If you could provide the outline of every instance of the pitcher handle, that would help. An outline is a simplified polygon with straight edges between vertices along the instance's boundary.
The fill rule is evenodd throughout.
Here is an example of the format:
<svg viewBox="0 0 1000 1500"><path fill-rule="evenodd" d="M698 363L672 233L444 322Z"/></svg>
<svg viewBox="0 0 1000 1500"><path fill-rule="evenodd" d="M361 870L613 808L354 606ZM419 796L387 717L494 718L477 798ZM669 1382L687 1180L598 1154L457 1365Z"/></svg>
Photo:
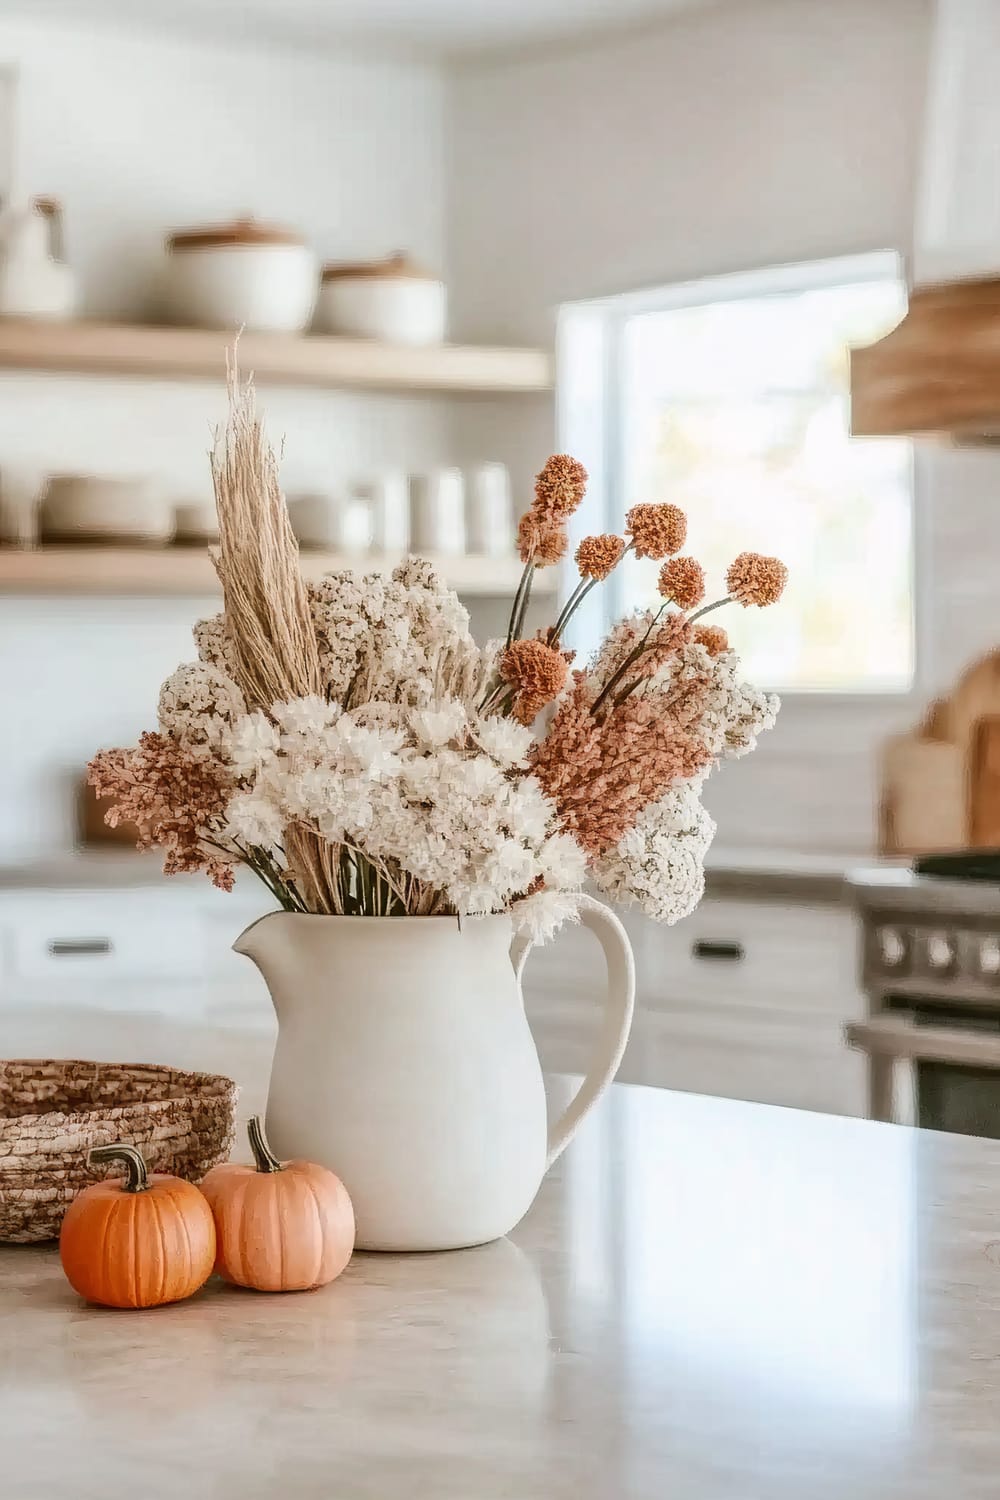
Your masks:
<svg viewBox="0 0 1000 1500"><path fill-rule="evenodd" d="M607 966L608 986L603 1025L596 1055L574 1098L558 1120L550 1128L546 1166L551 1166L569 1143L585 1116L604 1093L614 1078L625 1050L633 1017L635 986L634 960L628 937L619 919L603 904L588 896L580 897L581 923L596 935L603 949ZM512 947L512 958L519 987L527 958L533 945L532 940L524 936L516 939Z"/></svg>

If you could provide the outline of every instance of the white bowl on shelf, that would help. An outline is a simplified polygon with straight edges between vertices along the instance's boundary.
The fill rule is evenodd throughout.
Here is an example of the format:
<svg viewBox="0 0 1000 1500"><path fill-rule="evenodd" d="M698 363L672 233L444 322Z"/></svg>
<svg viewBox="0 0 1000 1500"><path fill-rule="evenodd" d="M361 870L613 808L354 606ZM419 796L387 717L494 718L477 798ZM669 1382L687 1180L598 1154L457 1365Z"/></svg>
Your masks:
<svg viewBox="0 0 1000 1500"><path fill-rule="evenodd" d="M318 333L366 338L403 345L426 346L443 342L446 333L447 293L445 284L425 273L401 253L382 261L350 264L329 263L323 269L313 328Z"/></svg>
<svg viewBox="0 0 1000 1500"><path fill-rule="evenodd" d="M309 324L316 298L317 261L313 252L294 231L245 219L230 223L177 232L168 237L163 293L166 312L174 322L190 326L252 332L299 333Z"/></svg>
<svg viewBox="0 0 1000 1500"><path fill-rule="evenodd" d="M39 516L39 532L42 543L94 543L130 545L165 545L173 537L173 510L166 498L156 493L150 480L143 477L117 477L89 475L62 474L49 476L42 493Z"/></svg>

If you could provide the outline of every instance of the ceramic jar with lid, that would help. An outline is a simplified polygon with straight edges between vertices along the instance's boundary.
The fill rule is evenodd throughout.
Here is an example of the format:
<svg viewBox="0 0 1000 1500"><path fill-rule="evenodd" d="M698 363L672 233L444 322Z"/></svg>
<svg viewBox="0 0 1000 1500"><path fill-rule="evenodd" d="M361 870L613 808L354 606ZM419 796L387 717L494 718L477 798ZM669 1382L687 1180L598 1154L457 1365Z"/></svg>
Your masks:
<svg viewBox="0 0 1000 1500"><path fill-rule="evenodd" d="M422 270L400 252L381 262L330 264L324 266L314 322L315 332L376 339L397 344L426 345L442 342L445 336L447 296L445 284Z"/></svg>
<svg viewBox="0 0 1000 1500"><path fill-rule="evenodd" d="M246 218L225 224L176 232L168 238L164 291L166 310L173 321L191 326L266 332L301 332L309 323L316 296L316 260L312 251L295 231Z"/></svg>

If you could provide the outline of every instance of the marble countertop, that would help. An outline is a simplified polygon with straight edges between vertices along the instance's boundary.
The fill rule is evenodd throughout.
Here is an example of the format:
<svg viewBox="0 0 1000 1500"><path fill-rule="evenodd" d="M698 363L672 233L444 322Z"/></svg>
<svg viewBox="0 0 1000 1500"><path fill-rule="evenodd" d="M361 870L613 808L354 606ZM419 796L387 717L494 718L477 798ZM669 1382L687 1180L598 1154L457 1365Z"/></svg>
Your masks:
<svg viewBox="0 0 1000 1500"><path fill-rule="evenodd" d="M268 1297L213 1283L188 1303L138 1314L86 1308L63 1280L53 1248L0 1246L0 1492L17 1500L251 1500L414 1497L425 1500L845 1500L995 1500L1000 1470L1000 1144L694 1096L615 1087L547 1179L531 1212L509 1241L447 1255L357 1256L337 1283L314 1293ZM5 1014L4 1053L140 1057L227 1071L243 1083L244 1115L263 1100L271 1037L117 1014Z"/></svg>

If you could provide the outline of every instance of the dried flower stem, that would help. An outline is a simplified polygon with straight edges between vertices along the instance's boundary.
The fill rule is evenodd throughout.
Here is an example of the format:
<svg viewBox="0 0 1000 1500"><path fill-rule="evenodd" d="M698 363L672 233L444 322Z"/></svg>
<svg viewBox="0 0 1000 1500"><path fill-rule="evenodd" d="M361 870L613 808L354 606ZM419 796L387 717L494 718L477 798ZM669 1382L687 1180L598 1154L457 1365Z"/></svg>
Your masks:
<svg viewBox="0 0 1000 1500"><path fill-rule="evenodd" d="M654 616L639 642L612 675L602 688L591 708L591 713L595 715L631 665L642 655L654 627L659 621L667 606L666 601Z"/></svg>
<svg viewBox="0 0 1000 1500"><path fill-rule="evenodd" d="M534 563L529 561L524 567L518 587L513 600L505 646L509 647L515 639L519 637L530 596L531 587L534 571Z"/></svg>
<svg viewBox="0 0 1000 1500"><path fill-rule="evenodd" d="M732 596L728 595L710 604L705 605L689 616L689 623L693 623L708 613L723 606L733 602Z"/></svg>

